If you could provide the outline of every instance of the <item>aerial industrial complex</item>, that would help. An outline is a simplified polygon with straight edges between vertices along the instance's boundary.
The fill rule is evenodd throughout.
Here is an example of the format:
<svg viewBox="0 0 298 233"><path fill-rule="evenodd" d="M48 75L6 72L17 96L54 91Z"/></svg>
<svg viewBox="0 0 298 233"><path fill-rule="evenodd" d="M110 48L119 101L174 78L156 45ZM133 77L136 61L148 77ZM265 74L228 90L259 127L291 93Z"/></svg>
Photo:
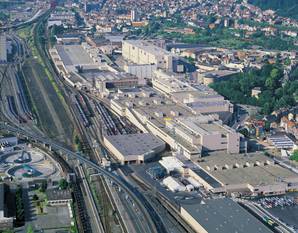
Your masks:
<svg viewBox="0 0 298 233"><path fill-rule="evenodd" d="M226 79L238 71L213 71L203 75L199 73L189 77L184 74L185 67L180 61L180 57L164 49L160 43L155 41L129 40L123 40L121 62L122 66L118 67L109 63L97 48L86 43L71 45L58 45L49 51L57 69L72 86L82 90L88 90L94 95L102 98L112 113L121 119L126 119L137 129L138 133L122 133L116 134L103 131L103 144L106 148L122 165L133 164L149 164L157 159L160 153L166 153L166 147L170 149L172 156L162 157L157 165L144 165L147 169L147 175L140 175L139 179L146 183L159 182L156 186L161 192L180 193L190 194L202 189L215 195L224 195L232 198L279 195L298 189L298 177L296 173L276 163L273 159L269 158L262 153L247 153L247 142L244 136L228 125L232 120L235 113L233 104L206 85L211 83ZM229 232L233 231L246 232L246 228L251 228L253 232L271 232L252 216L240 205L229 199L208 200L193 198L193 202L180 201L178 210L183 218L197 232ZM244 222L236 225L228 224L235 213L238 219ZM107 125L103 128L110 129L109 121L103 120ZM77 59L75 54L81 54ZM151 83L150 87L145 83Z"/></svg>
<svg viewBox="0 0 298 233"><path fill-rule="evenodd" d="M251 1L228 0L214 1L165 0L95 1L54 0L36 1L0 1L0 232L22 232L147 233L295 233L298 228L298 131L297 30L298 26L297 17L289 18L279 10L260 8Z"/></svg>

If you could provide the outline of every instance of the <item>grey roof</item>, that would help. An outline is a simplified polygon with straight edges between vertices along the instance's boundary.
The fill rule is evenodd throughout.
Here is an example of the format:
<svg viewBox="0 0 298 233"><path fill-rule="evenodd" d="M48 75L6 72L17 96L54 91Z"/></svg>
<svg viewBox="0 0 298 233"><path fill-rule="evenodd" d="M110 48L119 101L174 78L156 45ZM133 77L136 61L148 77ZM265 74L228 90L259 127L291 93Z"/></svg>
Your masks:
<svg viewBox="0 0 298 233"><path fill-rule="evenodd" d="M74 65L93 64L94 64L93 60L92 59L81 45L57 45L56 47L57 51L63 62L65 66Z"/></svg>
<svg viewBox="0 0 298 233"><path fill-rule="evenodd" d="M160 139L149 133L140 133L136 134L114 135L109 136L105 136L108 141L124 156L144 154L151 151L164 144L164 142Z"/></svg>
<svg viewBox="0 0 298 233"><path fill-rule="evenodd" d="M214 233L259 233L257 232L266 233L271 233L273 232L252 215L237 203L227 198L222 199L218 199L202 200L201 203L193 203L181 204L181 207L187 211L207 232Z"/></svg>
<svg viewBox="0 0 298 233"><path fill-rule="evenodd" d="M65 200L72 199L71 193L70 190L66 189L67 190L52 189L48 189L46 192L47 197L48 201Z"/></svg>
<svg viewBox="0 0 298 233"><path fill-rule="evenodd" d="M210 185L214 188L218 188L222 186L219 182L205 172L204 170L200 169L193 169L193 171L203 179Z"/></svg>

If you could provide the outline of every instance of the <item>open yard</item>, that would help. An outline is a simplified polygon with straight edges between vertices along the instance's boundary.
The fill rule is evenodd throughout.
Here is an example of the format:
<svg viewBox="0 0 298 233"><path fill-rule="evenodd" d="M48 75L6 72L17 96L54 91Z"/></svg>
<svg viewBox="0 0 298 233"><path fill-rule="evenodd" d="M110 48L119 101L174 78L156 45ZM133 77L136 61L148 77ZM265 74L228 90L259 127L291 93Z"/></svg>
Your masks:
<svg viewBox="0 0 298 233"><path fill-rule="evenodd" d="M72 124L64 107L58 95L46 73L42 65L41 66L37 60L33 58L27 61L24 66L23 70L27 86L29 87L30 94L37 113L39 122L38 122L41 129L50 136L71 144L72 136L73 132L73 128Z"/></svg>
<svg viewBox="0 0 298 233"><path fill-rule="evenodd" d="M30 99L31 99L34 112L37 116L38 120L38 127L46 134L50 137L71 146L73 145L72 139L74 138L74 126L70 114L70 112L60 89L55 81L52 67L48 67L49 63L43 49L44 42L42 39L42 33L41 23L39 23L30 28L21 29L18 33L20 37L25 37L31 53L31 57L27 58L22 68L24 79L29 90Z"/></svg>

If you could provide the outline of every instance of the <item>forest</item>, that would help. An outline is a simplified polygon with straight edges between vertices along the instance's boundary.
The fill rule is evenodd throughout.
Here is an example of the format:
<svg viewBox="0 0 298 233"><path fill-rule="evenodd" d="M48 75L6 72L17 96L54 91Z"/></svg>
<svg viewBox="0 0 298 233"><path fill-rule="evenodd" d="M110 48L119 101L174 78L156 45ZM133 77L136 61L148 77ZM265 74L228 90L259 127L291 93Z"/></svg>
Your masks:
<svg viewBox="0 0 298 233"><path fill-rule="evenodd" d="M249 0L248 2L259 7L264 10L269 9L271 9L277 11L278 14L282 16L289 17L296 19L298 19L298 1L296 0Z"/></svg>
<svg viewBox="0 0 298 233"><path fill-rule="evenodd" d="M284 81L284 75L282 70L279 65L266 64L261 70L253 69L235 75L228 80L211 84L210 86L219 93L234 103L245 104L256 106L260 106L263 114L270 114L271 112L280 108L293 106L297 103L298 89L298 78L296 73L291 76L290 80ZM251 90L256 87L260 87L262 91L258 98L251 96Z"/></svg>

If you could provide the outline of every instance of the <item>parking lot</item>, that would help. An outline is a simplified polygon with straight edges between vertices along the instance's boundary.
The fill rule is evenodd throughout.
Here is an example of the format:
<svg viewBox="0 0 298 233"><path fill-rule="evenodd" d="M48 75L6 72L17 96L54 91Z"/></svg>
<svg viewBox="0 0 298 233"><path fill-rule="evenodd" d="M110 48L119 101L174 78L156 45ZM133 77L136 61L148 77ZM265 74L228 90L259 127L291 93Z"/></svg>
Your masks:
<svg viewBox="0 0 298 233"><path fill-rule="evenodd" d="M45 206L44 212L42 214L38 214L34 204L33 201L33 196L35 192L33 191L29 191L28 196L29 194L30 206L29 208L30 210L26 217L26 218L31 220L29 221L28 221L27 225L31 225L36 232L38 231L46 233L55 233L70 232L71 222L70 214L67 206L59 206L55 207L49 206Z"/></svg>

